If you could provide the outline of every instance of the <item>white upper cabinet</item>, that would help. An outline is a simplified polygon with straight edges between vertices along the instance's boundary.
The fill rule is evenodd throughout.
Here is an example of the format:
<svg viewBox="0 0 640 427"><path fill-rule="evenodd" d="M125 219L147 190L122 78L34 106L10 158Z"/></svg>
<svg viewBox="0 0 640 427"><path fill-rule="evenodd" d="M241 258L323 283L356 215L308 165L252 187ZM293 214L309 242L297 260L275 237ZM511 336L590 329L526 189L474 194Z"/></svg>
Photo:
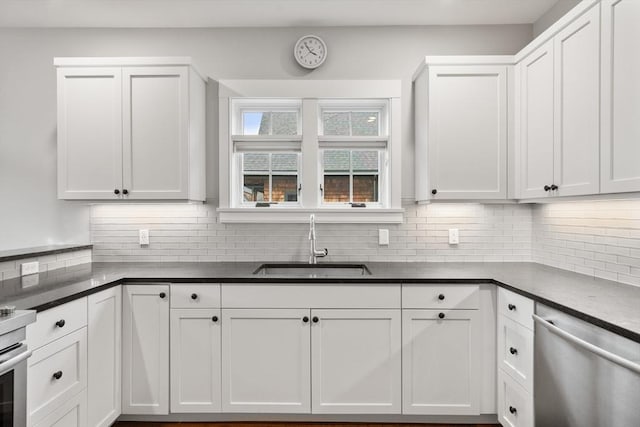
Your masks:
<svg viewBox="0 0 640 427"><path fill-rule="evenodd" d="M58 123L59 199L141 200L146 199L205 200L205 83L192 67L188 58L57 58L54 62L58 67Z"/></svg>
<svg viewBox="0 0 640 427"><path fill-rule="evenodd" d="M520 80L519 116L520 142L520 186L519 199L538 198L552 196L573 196L599 193L599 153L600 133L599 129L600 77L600 7L596 5L560 30L553 38L526 56L518 63Z"/></svg>
<svg viewBox="0 0 640 427"><path fill-rule="evenodd" d="M636 0L602 0L602 63L601 146L601 191L605 193L640 191L640 50L637 45L640 38L640 2Z"/></svg>
<svg viewBox="0 0 640 427"><path fill-rule="evenodd" d="M503 62L505 57L488 57L483 59L483 64L472 64L473 58L469 58L469 63L448 64L446 58L427 58L427 64L418 74L414 84L416 123L416 158L417 200L494 199L506 199L507 193L508 92L508 76L513 66Z"/></svg>

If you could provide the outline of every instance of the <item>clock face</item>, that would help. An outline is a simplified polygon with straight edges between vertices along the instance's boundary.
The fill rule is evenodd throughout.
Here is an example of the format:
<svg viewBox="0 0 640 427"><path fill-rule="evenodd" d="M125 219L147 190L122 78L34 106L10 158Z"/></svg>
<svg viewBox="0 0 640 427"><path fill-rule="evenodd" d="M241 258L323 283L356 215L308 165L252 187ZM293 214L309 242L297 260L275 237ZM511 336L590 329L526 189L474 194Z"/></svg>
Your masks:
<svg viewBox="0 0 640 427"><path fill-rule="evenodd" d="M319 67L325 61L327 54L327 50L326 45L323 40L316 36L308 35L299 39L294 48L294 54L295 58L300 65L305 68L312 69Z"/></svg>

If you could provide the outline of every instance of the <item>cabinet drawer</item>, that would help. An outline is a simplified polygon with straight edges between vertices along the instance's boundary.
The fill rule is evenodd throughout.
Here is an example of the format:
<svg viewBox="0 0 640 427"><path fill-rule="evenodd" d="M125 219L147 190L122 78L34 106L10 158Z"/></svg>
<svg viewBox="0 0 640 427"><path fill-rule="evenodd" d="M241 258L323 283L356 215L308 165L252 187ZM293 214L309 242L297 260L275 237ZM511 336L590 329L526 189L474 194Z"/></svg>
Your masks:
<svg viewBox="0 0 640 427"><path fill-rule="evenodd" d="M502 288L498 288L498 301L499 313L533 331L533 321L532 316L534 312L534 302L528 298Z"/></svg>
<svg viewBox="0 0 640 427"><path fill-rule="evenodd" d="M533 392L533 351L534 335L532 331L502 315L498 315L498 358L499 368L507 372L517 382L529 392Z"/></svg>
<svg viewBox="0 0 640 427"><path fill-rule="evenodd" d="M402 308L447 309L479 309L479 285L436 284L422 285L403 284L402 289Z"/></svg>
<svg viewBox="0 0 640 427"><path fill-rule="evenodd" d="M59 338L87 325L87 299L84 297L48 310L37 313L36 322L27 326L27 340L28 344L31 349L37 349Z"/></svg>
<svg viewBox="0 0 640 427"><path fill-rule="evenodd" d="M82 391L71 399L67 401L37 424L33 427L83 427L87 425L87 397L86 392Z"/></svg>
<svg viewBox="0 0 640 427"><path fill-rule="evenodd" d="M28 403L31 425L36 425L48 415L68 400L86 388L87 382L87 328L82 328L34 351L28 363Z"/></svg>
<svg viewBox="0 0 640 427"><path fill-rule="evenodd" d="M185 283L171 284L171 300L170 304L171 308L220 308L220 284L199 283L197 284Z"/></svg>
<svg viewBox="0 0 640 427"><path fill-rule="evenodd" d="M508 375L499 369L498 376L498 421L504 427L534 427L533 401L532 395L526 391L520 386Z"/></svg>

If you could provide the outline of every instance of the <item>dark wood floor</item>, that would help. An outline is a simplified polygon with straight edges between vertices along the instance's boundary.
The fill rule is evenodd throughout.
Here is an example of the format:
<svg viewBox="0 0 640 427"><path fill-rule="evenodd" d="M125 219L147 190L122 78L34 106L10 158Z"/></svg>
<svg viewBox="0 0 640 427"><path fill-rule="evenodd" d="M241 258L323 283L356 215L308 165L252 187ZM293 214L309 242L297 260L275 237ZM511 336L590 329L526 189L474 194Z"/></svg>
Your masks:
<svg viewBox="0 0 640 427"><path fill-rule="evenodd" d="M131 422L120 422L115 425L121 427L177 427L181 426L188 427L285 427L289 426L304 427L428 427L499 427L498 425L490 424L458 424L454 425L444 424L415 424L369 423L295 423L271 422L267 423L257 422L232 422L210 423L153 423Z"/></svg>

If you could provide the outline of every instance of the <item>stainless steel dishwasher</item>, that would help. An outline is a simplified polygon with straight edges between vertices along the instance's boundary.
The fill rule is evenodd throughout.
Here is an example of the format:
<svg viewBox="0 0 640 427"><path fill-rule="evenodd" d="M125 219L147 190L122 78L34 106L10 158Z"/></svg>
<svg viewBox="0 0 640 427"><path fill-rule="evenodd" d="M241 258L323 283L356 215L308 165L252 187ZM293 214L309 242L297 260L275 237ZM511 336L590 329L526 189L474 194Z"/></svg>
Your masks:
<svg viewBox="0 0 640 427"><path fill-rule="evenodd" d="M536 427L640 427L640 344L549 307L536 304L535 327L534 388L535 422Z"/></svg>

